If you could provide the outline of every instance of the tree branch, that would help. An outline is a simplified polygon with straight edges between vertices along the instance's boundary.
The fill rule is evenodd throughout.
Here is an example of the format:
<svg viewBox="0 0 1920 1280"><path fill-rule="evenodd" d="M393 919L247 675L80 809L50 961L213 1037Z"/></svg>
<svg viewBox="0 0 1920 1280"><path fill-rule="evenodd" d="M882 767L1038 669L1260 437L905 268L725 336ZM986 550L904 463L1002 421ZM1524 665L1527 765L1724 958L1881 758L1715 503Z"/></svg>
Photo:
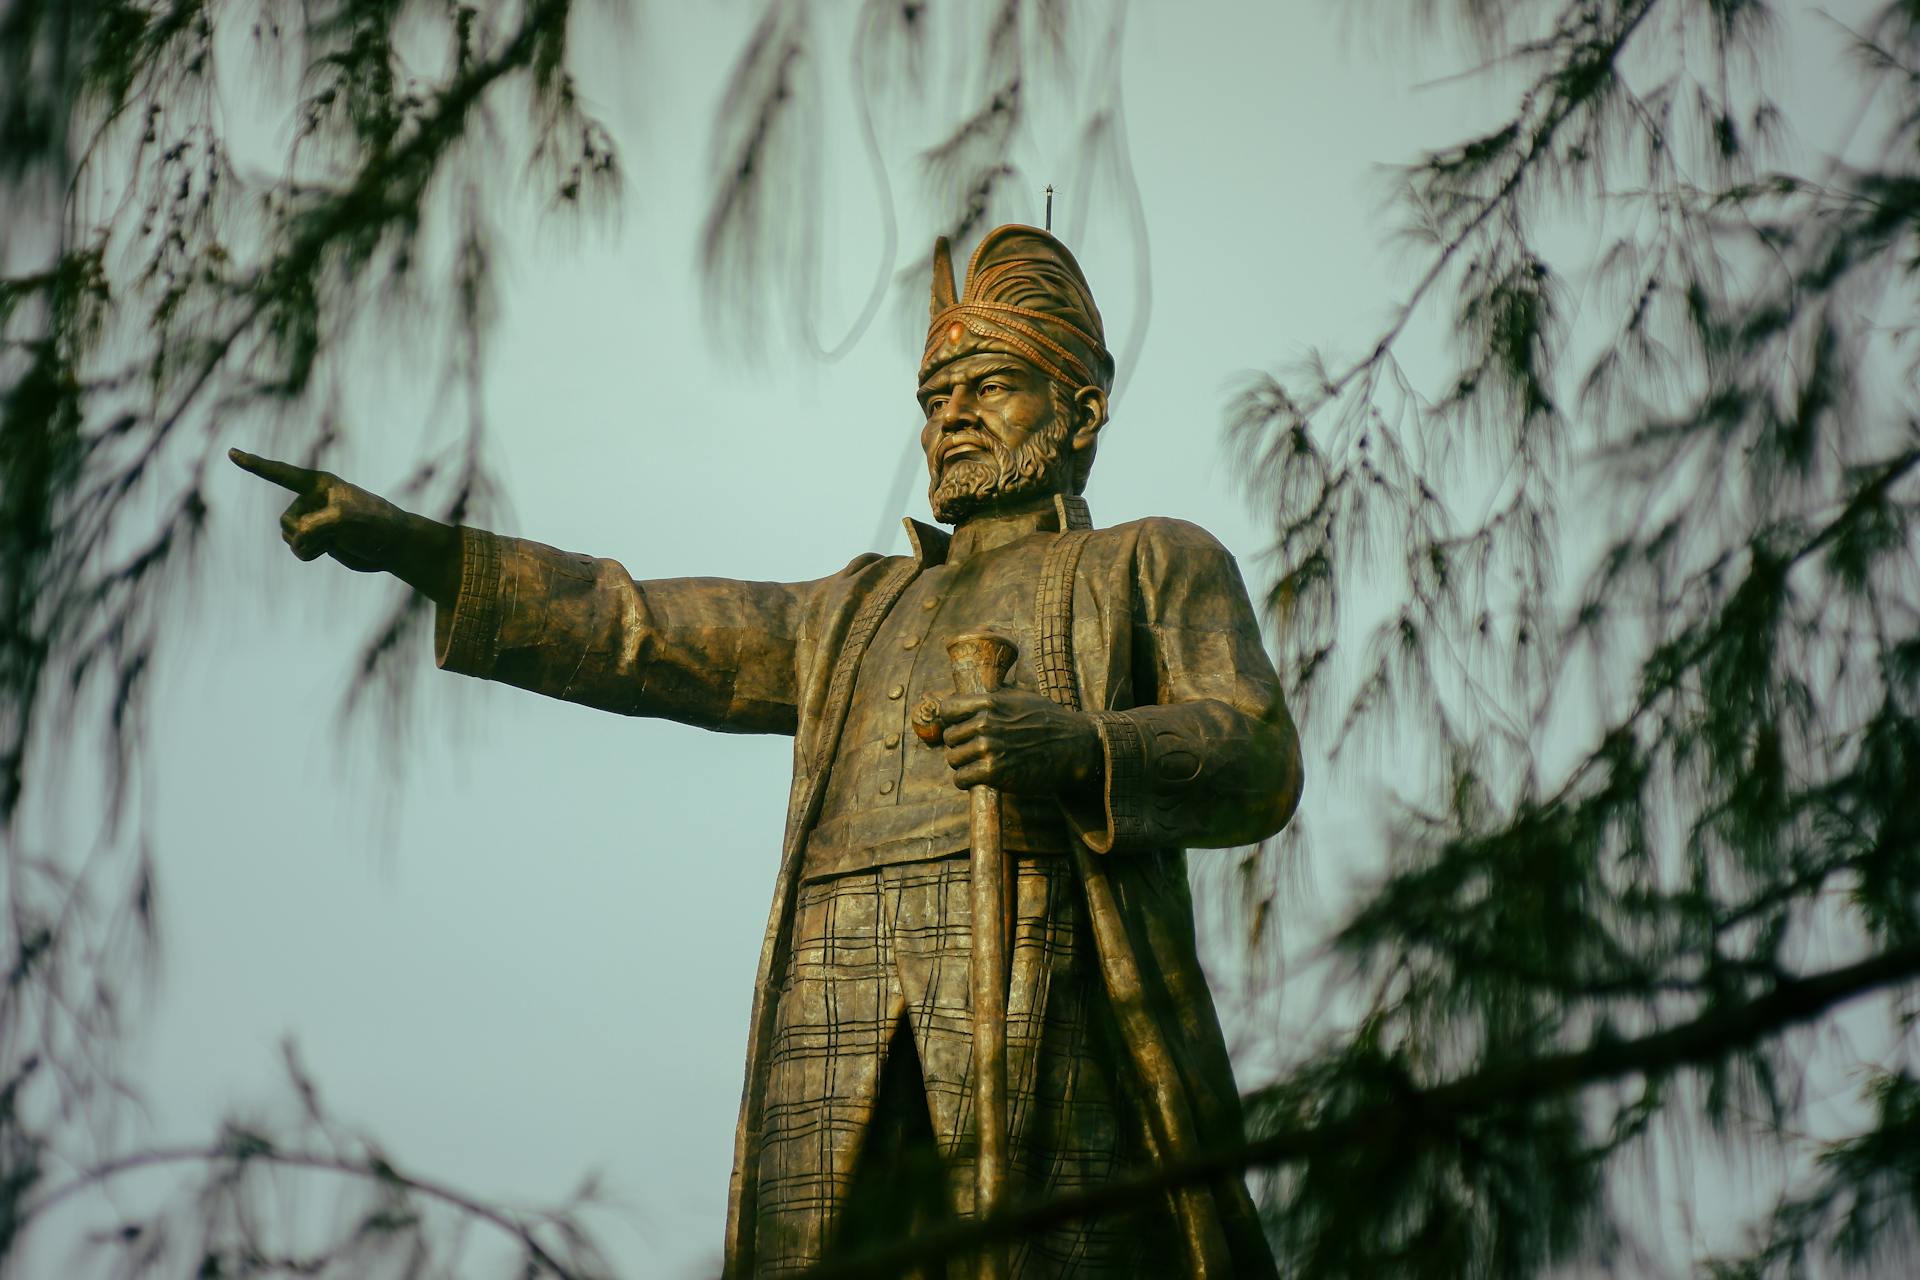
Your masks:
<svg viewBox="0 0 1920 1280"><path fill-rule="evenodd" d="M1517 195L1537 161L1544 156L1557 133L1586 101L1582 98L1563 96L1552 113L1536 128L1527 149L1498 188L1482 202L1480 209L1443 244L1426 270L1407 295L1397 315L1367 355L1322 386L1323 403L1331 403L1357 377L1374 368L1387 358L1426 295L1437 285L1458 253L1485 224ZM1618 59L1644 21L1659 4L1661 0L1644 0L1639 9L1624 21L1604 48L1608 66Z"/></svg>
<svg viewBox="0 0 1920 1280"><path fill-rule="evenodd" d="M564 1280L588 1280L587 1274L569 1267L553 1256L534 1235L532 1226L516 1215L448 1186L405 1174L381 1159L360 1163L346 1158L315 1153L220 1146L158 1148L92 1166L23 1209L14 1226L19 1233L60 1203L121 1176L152 1168L191 1163L264 1163L289 1168L333 1173L396 1186L439 1202L488 1223L518 1241L526 1251L529 1262Z"/></svg>

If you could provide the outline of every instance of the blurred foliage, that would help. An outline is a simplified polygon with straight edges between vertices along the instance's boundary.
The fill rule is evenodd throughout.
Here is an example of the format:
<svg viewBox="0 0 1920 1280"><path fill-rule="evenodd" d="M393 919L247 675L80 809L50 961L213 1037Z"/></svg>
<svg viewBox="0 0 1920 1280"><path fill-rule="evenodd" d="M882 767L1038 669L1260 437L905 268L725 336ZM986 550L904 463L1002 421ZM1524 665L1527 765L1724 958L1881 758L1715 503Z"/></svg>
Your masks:
<svg viewBox="0 0 1920 1280"><path fill-rule="evenodd" d="M1385 868L1334 933L1331 1003L1351 1016L1252 1095L1247 1146L1075 1201L1024 1207L1002 1232L1238 1167L1257 1169L1282 1265L1292 1276L1530 1276L1570 1269L1657 1270L1673 1243L1636 1230L1635 1175L1665 1147L1701 1136L1784 1169L1794 1186L1722 1256L1691 1261L1727 1278L1913 1272L1920 1211L1920 1095L1909 1040L1920 954L1920 537L1913 295L1920 185L1920 5L1891 3L1854 37L1860 119L1884 131L1872 159L1779 165L1784 118L1766 75L1774 14L1757 0L1428 0L1415 11L1434 36L1465 37L1512 109L1496 127L1409 164L1399 187L1421 273L1393 320L1357 361L1324 358L1248 385L1232 412L1256 506L1272 514L1277 571L1267 597L1293 702L1314 743L1339 766L1365 741L1392 751L1404 783ZM610 203L622 179L612 138L576 101L570 3L13 0L0 14L0 178L11 214L0 245L0 815L8 982L0 994L0 1270L35 1217L101 1182L150 1168L193 1170L159 1214L93 1243L128 1274L454 1274L467 1222L500 1230L533 1275L607 1271L571 1209L518 1213L415 1176L328 1117L291 1053L292 1124L236 1123L207 1147L88 1160L88 1119L125 1093L113 1050L154 935L156 882L142 832L119 812L140 754L146 674L195 561L216 424L252 414L310 462L335 447L333 363L397 315L444 322L467 422L422 461L415 497L458 521L489 492L474 374L489 331L494 209L524 188L553 216ZM1085 37L1065 0L950 6L870 0L858 7L850 70L888 227L866 325L897 266L893 197L873 139L876 109L904 110L933 53L952 48L977 101L937 130L921 161L942 229L962 239L992 223L1035 84L1086 84L1082 153L1132 192L1118 90L1119 19ZM821 211L818 18L813 5L768 2L721 101L702 261L728 331L783 313L812 342ZM30 798L71 766L86 723L108 744L107 831L84 851L37 847ZM245 87L291 108L276 167L237 161L224 102ZM309 1238L265 1208L285 1176L344 1184L339 1234ZM1454 366L1430 378L1399 363L1406 335L1437 320L1455 335ZM1253 946L1277 912L1279 845L1247 856ZM399 612L367 643L362 683L387 677L420 614ZM1853 1131L1823 1138L1808 1109L1835 1082L1861 1091ZM1598 234L1605 249L1587 261L1557 248Z"/></svg>
<svg viewBox="0 0 1920 1280"><path fill-rule="evenodd" d="M147 680L168 625L182 618L208 508L207 470L248 423L307 459L325 459L338 443L334 410L351 350L425 317L445 333L446 379L468 402L465 423L424 455L408 491L450 520L478 511L490 496L476 378L491 319L494 210L506 191L536 190L556 212L608 204L620 175L607 131L579 107L570 63L574 6L567 0L488 5L397 0L16 0L0 10L0 191L9 215L0 235L0 653L0 840L8 981L0 993L0 1269L10 1261L26 1223L80 1188L154 1162L137 1156L49 1188L53 1171L90 1168L117 1103L133 1096L118 1067L119 1036L151 964L157 887L146 833L122 815L146 737ZM376 1273L368 1248L408 1275L457 1266L456 1236L413 1207L424 1185L399 1175L375 1146L328 1131L305 1149L239 1126L190 1161L200 1171L167 1230L155 1221L96 1242L126 1274ZM375 1198L359 1229L297 1260L274 1253L269 1172L299 1167L359 1174ZM106 744L105 796L78 804L106 817L73 848L41 810L88 771L82 751ZM595 1273L567 1214L554 1215L542 1245L529 1218L511 1220L529 1266L571 1256L568 1274ZM409 601L366 642L356 693L393 675L399 648L425 616ZM277 106L264 127L244 109L251 96ZM521 146L521 173L505 162L507 137ZM236 152L279 153L266 170Z"/></svg>
<svg viewBox="0 0 1920 1280"><path fill-rule="evenodd" d="M1361 740L1390 745L1404 782L1385 867L1331 940L1352 1022L1251 1100L1268 1137L1370 1122L1374 1139L1278 1163L1265 1186L1279 1253L1300 1276L1522 1276L1565 1268L1668 1270L1675 1244L1648 1215L1647 1163L1692 1141L1804 1179L1771 1216L1714 1237L1741 1256L1693 1260L1718 1275L1913 1274L1920 1208L1910 1030L1920 959L1920 625L1920 418L1915 405L1913 311L1920 187L1920 6L1891 3L1853 36L1855 71L1843 94L1858 123L1883 130L1869 162L1817 157L1818 174L1777 166L1789 128L1770 81L1774 11L1750 0L1581 0L1554 6L1435 0L1420 13L1438 36L1465 36L1512 111L1488 131L1410 163L1398 189L1422 272L1389 326L1357 361L1315 360L1245 388L1233 424L1252 464L1251 500L1273 513L1277 575L1268 596L1295 710L1336 763ZM1451 327L1454 365L1424 380L1398 362L1405 334L1423 321ZM1811 1108L1865 1083L1858 1132L1825 1142ZM1836 1008L1869 993L1843 1037ZM1587 259L1548 246L1600 244Z"/></svg>
<svg viewBox="0 0 1920 1280"><path fill-rule="evenodd" d="M1037 222L1039 182L1020 168L1022 138L1036 127L1066 128L1073 224L1059 228L1070 242L1080 241L1091 209L1105 205L1121 212L1134 243L1135 324L1119 350L1122 384L1144 340L1151 290L1144 205L1132 172L1124 115L1123 53L1127 5L1088 6L1067 0L989 0L976 4L929 4L921 0L865 0L839 7L853 13L843 72L834 61L832 7L770 0L735 63L714 123L712 187L700 239L700 261L715 334L736 347L756 348L770 327L808 353L831 360L845 353L873 323L892 283L914 341L922 335L929 244L939 234L962 246L1004 221ZM830 345L819 336L821 246L834 225L826 182L838 175L825 134L829 85L851 93L882 224L876 275L865 306L844 337ZM918 205L933 212L930 225L903 244L883 143L917 139ZM926 105L950 87L960 105L948 119Z"/></svg>

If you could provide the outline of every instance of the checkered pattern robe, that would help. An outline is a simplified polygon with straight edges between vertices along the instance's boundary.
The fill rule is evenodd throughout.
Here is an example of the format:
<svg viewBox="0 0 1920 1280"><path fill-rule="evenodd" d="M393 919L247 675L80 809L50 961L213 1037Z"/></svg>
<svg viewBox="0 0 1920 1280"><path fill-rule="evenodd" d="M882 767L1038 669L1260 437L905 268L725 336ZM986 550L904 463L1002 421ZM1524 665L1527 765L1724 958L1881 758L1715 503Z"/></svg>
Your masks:
<svg viewBox="0 0 1920 1280"><path fill-rule="evenodd" d="M894 1161L912 1149L875 1160L870 1132L889 1105L926 1113L926 1148L938 1153L939 1208L971 1216L976 1148L969 979L970 913L968 861L952 857L805 882L799 888L786 972L781 977L771 1046L758 1176L757 1273L784 1275L872 1242L838 1238L849 1204L863 1195L897 1218L911 1213ZM1012 1185L1016 1198L1089 1189L1141 1168L1144 1152L1134 1105L1115 1070L1123 1055L1106 1012L1071 862L1055 855L1018 862L1008 1042ZM1169 1226L1162 1211L1070 1223L1016 1245L1011 1260L1014 1276L1162 1277L1171 1273ZM883 1100L890 1054L907 1056L906 1090Z"/></svg>
<svg viewBox="0 0 1920 1280"><path fill-rule="evenodd" d="M1280 829L1300 789L1296 739L1243 585L1228 553L1202 529L1156 518L1084 534L1058 607L1038 610L1033 634L1012 637L1022 651L1066 652L1074 699L1096 718L1105 754L1103 793L1088 811L1067 814L1085 845L1074 858L1103 1002L1123 1042L1113 1073L1141 1108L1148 1159L1177 1159L1240 1140L1241 1116L1223 1039L1197 959L1185 879L1166 870L1181 848L1247 844ZM720 730L793 734L796 760L783 853L756 983L727 1232L728 1275L760 1273L762 1208L782 1164L772 1120L787 1104L777 1051L786 982L804 970L801 861L867 646L885 613L923 567L945 556L946 534L910 521L911 557L861 556L832 577L794 585L714 579L635 581L616 563L466 529L459 597L436 617L436 653L442 667L619 712L661 716ZM1230 1177L1171 1199L1188 1274L1211 1277L1275 1274L1244 1184ZM1062 503L1060 526L1072 527L1074 513Z"/></svg>

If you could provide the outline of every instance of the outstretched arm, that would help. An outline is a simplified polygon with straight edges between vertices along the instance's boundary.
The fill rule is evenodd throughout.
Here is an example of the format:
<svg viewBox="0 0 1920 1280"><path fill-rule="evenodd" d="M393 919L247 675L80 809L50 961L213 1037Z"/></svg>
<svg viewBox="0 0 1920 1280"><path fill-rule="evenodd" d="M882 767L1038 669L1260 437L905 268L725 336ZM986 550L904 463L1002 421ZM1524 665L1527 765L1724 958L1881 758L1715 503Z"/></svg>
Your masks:
<svg viewBox="0 0 1920 1280"><path fill-rule="evenodd" d="M442 668L622 714L661 717L721 731L792 734L797 726L796 677L806 604L818 585L702 578L636 580L614 560L566 552L537 542L461 528L460 582L454 604L437 611L435 656Z"/></svg>
<svg viewBox="0 0 1920 1280"><path fill-rule="evenodd" d="M236 448L228 456L240 468L292 492L296 496L280 518L281 535L296 558L309 562L324 553L355 572L389 572L445 608L453 604L460 581L460 542L457 528L407 511L332 474L252 454Z"/></svg>
<svg viewBox="0 0 1920 1280"><path fill-rule="evenodd" d="M234 464L297 495L281 518L282 538L302 561L326 554L357 572L389 571L436 602L435 659L445 669L624 714L656 716L723 731L792 734L797 726L796 659L805 605L817 585L708 579L633 580L618 563L420 517L334 475L231 449ZM848 571L864 567L874 557L861 557Z"/></svg>

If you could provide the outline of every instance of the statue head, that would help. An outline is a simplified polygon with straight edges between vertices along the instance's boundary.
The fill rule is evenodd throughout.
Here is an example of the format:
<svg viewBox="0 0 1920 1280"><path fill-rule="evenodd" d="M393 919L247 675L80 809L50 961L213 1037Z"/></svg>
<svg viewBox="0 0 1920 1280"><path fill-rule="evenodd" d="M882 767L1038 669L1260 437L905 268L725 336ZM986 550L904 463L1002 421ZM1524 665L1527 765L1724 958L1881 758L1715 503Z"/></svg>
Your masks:
<svg viewBox="0 0 1920 1280"><path fill-rule="evenodd" d="M969 262L964 295L957 296L949 243L943 236L935 244L930 329L920 371L919 400L927 415L921 438L930 474L929 498L936 519L957 525L978 512L1016 505L1054 493L1079 494L1085 487L1100 430L1106 422L1114 362L1104 343L1102 322L1086 280L1072 254L1051 234L1029 226L1005 225L986 234Z"/></svg>

